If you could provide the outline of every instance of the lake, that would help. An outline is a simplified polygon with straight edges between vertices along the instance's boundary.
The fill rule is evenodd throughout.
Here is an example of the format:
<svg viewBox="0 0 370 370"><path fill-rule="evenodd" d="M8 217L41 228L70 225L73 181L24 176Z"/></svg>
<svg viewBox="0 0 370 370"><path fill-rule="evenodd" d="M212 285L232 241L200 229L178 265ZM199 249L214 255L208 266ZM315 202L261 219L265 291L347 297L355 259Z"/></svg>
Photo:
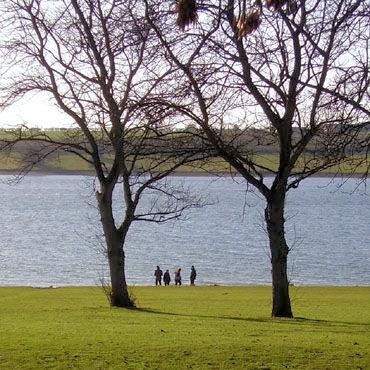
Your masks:
<svg viewBox="0 0 370 370"><path fill-rule="evenodd" d="M196 194L201 194L213 205L190 211L185 221L175 221L159 225L145 222L136 222L130 230L126 245L126 277L129 285L154 285L154 268L159 265L162 270L169 269L173 280L173 272L178 266L182 268L184 284L188 284L191 264L195 266L198 274L196 285L262 285L271 284L269 247L263 221L264 201L256 193L246 193L246 187L241 178L222 177L192 176L188 177L174 176L169 180L174 183L184 181ZM71 286L100 285L100 278L107 276L107 262L102 252L104 243L94 193L94 178L83 176L45 175L30 175L17 185L10 186L5 183L7 176L0 174L0 188L2 195L0 206L0 286ZM288 257L290 282L295 285L323 285L370 286L370 200L363 185L356 189L358 179L349 179L341 189L327 178L316 177L305 180L300 187L289 192L287 201L286 228L289 245L292 249ZM120 195L117 191L115 214L120 215Z"/></svg>

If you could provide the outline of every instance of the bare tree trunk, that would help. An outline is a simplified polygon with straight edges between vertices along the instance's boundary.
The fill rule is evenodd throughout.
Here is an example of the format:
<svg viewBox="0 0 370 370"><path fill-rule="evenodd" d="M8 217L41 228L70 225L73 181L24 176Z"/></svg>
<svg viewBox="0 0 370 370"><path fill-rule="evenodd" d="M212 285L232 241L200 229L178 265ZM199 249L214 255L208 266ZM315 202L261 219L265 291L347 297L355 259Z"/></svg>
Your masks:
<svg viewBox="0 0 370 370"><path fill-rule="evenodd" d="M270 244L272 271L273 299L272 314L273 317L293 317L289 294L289 284L287 274L287 258L289 251L289 249L285 239L284 224L284 203L281 196L279 201L269 201L265 210L265 217Z"/></svg>
<svg viewBox="0 0 370 370"><path fill-rule="evenodd" d="M127 286L125 278L125 256L123 248L123 239L119 232L114 232L113 235L106 235L108 256L112 289L111 296L111 305L118 307L133 307L133 303L130 298L128 293Z"/></svg>
<svg viewBox="0 0 370 370"><path fill-rule="evenodd" d="M107 254L110 270L111 286L112 290L111 293L111 305L118 307L133 307L134 305L129 296L125 276L125 256L123 248L125 238L127 230L123 232L117 229L114 222L111 197L112 197L112 191L104 191L104 188L101 193L97 192L97 196L99 207L107 248Z"/></svg>

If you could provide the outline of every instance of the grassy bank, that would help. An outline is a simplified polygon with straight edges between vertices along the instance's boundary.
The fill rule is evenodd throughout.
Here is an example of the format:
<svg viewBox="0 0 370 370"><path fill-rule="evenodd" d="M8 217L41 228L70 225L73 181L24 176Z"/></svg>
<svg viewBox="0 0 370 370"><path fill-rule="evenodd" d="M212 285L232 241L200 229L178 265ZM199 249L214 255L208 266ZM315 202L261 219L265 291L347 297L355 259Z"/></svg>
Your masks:
<svg viewBox="0 0 370 370"><path fill-rule="evenodd" d="M55 174L72 173L77 174L82 173L84 174L89 173L94 174L93 167L78 157L71 154L61 154L57 156L55 155L34 166L32 173L46 173ZM231 168L226 162L221 159L209 159L206 163L202 163L198 165L196 163L186 166L180 166L175 172L183 174L195 175L199 175L211 173L232 173L236 174L236 170ZM349 165L343 164L321 171L318 175L328 176L336 174L350 174L360 176L367 172L367 164L363 157L359 156L353 160L357 162L355 170ZM3 153L0 153L0 171L16 172L21 168L23 164L19 153L12 153L9 157ZM256 163L263 167L272 169L277 172L278 166L278 154L262 154L255 158ZM297 163L297 169L302 169L304 164ZM111 161L108 158L108 163Z"/></svg>
<svg viewBox="0 0 370 370"><path fill-rule="evenodd" d="M13 369L76 368L83 369L237 369L241 368L254 369L367 369L370 364L370 287L324 287L293 287L291 293L296 319L270 319L271 287L176 287L134 287L133 292L139 309L131 310L110 308L99 287L45 289L21 288L0 288L0 369Z"/></svg>

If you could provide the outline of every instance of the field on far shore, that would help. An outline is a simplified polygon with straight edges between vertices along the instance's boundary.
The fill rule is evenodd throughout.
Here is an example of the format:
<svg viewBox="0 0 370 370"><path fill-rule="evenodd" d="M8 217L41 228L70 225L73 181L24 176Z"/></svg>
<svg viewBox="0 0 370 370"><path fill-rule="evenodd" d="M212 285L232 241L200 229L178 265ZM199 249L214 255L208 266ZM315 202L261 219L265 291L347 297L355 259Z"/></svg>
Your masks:
<svg viewBox="0 0 370 370"><path fill-rule="evenodd" d="M94 174L93 166L77 155L63 151L54 151L50 150L50 154L32 168L32 173L47 174ZM269 132L264 131L258 134L264 138L265 142L261 141L261 137L252 139L246 133L245 140L248 145L248 152L253 151L253 155L249 157L256 164L256 168L264 169L266 174L278 171L279 161L278 149L276 143L272 145L276 139L271 136ZM0 173L7 174L16 173L25 166L24 157L28 160L30 155L41 152L42 145L36 140L29 142L19 142L11 153L5 152L0 152ZM189 175L218 174L235 174L236 170L221 158L211 158L178 167L174 173ZM318 175L327 176L338 174L350 174L354 176L360 176L368 172L368 165L365 152L354 157L347 162L322 170ZM50 139L58 141L72 138L79 133L74 130L63 130L43 131L30 129L22 134L35 135L35 138L42 138L44 134ZM298 160L295 167L296 171L308 170L311 166L316 167L323 163L316 155L306 154ZM101 154L101 159L109 169L113 161L113 154ZM8 139L18 131L0 131L0 139ZM137 168L148 168L148 161L143 159L136 162ZM165 171L171 164L162 164L158 168Z"/></svg>
<svg viewBox="0 0 370 370"><path fill-rule="evenodd" d="M111 308L100 287L85 287L48 289L13 287L0 287L0 369L195 369L366 369L370 369L370 287L291 287L294 319L274 319L270 318L271 302L271 287L188 287L134 287L131 292L136 300L137 310Z"/></svg>
<svg viewBox="0 0 370 370"><path fill-rule="evenodd" d="M94 171L92 166L75 155L69 154L55 155L38 164L32 169L31 173L36 174L71 174L94 175ZM202 163L199 167L195 164L181 166L174 171L175 174L186 175L232 174L237 174L236 170L230 167L231 166L221 159L209 159L206 163ZM356 168L352 168L348 165L344 164L331 167L320 172L316 175L324 176L328 176L340 174L349 174L352 176L360 176L366 173L367 169L367 164L363 157L357 157L358 164ZM23 164L18 153L12 153L10 156L0 152L0 174L15 174L22 168ZM276 172L278 168L278 154L262 154L256 159L257 163L263 167L267 167L272 168Z"/></svg>

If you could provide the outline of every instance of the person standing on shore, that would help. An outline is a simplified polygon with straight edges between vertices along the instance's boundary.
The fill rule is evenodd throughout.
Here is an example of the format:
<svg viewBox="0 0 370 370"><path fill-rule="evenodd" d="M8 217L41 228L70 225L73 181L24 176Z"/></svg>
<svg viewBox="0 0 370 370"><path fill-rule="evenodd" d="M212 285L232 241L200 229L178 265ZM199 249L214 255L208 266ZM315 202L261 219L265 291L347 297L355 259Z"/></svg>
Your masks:
<svg viewBox="0 0 370 370"><path fill-rule="evenodd" d="M191 285L195 285L194 283L197 275L196 272L196 271L193 265L191 267L190 282Z"/></svg>
<svg viewBox="0 0 370 370"><path fill-rule="evenodd" d="M163 272L162 271L159 267L158 265L155 271L154 270L155 282L156 287L157 285L161 285L162 277Z"/></svg>
<svg viewBox="0 0 370 370"><path fill-rule="evenodd" d="M163 277L163 279L165 286L169 286L171 280L169 270L167 269L164 274Z"/></svg>
<svg viewBox="0 0 370 370"><path fill-rule="evenodd" d="M180 285L180 287L182 283L181 280L181 268L180 268L176 270L175 271L175 285Z"/></svg>

